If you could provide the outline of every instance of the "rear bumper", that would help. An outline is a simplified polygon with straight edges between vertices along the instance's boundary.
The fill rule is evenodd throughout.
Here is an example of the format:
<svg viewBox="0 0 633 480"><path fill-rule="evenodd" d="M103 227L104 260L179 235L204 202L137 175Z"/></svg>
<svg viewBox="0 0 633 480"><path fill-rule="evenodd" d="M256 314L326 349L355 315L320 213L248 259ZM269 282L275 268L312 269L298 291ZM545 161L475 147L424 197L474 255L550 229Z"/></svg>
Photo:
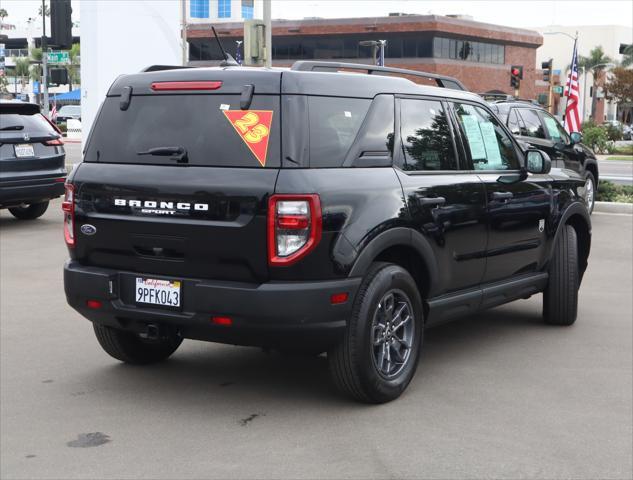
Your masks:
<svg viewBox="0 0 633 480"><path fill-rule="evenodd" d="M143 332L149 324L156 324L178 330L182 337L244 345L274 346L289 344L328 344L338 340L351 314L353 300L361 282L361 278L307 282L273 282L258 284L178 278L168 278L182 281L182 310L176 311L158 307L137 306L134 301L135 277L166 278L155 274L147 275L86 266L71 260L64 265L64 285L68 303L85 317L93 322L125 330ZM330 301L331 294L347 292L349 296L347 303L333 305ZM210 319L214 316L230 317L233 322L231 326L213 325ZM99 300L103 305L98 309L87 308L87 300Z"/></svg>
<svg viewBox="0 0 633 480"><path fill-rule="evenodd" d="M38 178L21 180L4 182L0 182L0 207L3 208L23 204L35 203L56 198L64 194L64 182L66 178L65 173L53 178Z"/></svg>

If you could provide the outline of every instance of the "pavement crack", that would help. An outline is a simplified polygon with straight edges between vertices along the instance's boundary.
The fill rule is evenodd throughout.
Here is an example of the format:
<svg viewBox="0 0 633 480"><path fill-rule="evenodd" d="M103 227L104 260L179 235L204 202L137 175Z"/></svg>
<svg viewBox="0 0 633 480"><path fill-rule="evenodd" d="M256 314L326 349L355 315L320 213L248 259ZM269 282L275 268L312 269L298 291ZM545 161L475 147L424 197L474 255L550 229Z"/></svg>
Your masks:
<svg viewBox="0 0 633 480"><path fill-rule="evenodd" d="M265 414L261 414L256 413L252 414L247 417L240 420L240 425L244 427L246 426L256 418L261 416L265 416Z"/></svg>

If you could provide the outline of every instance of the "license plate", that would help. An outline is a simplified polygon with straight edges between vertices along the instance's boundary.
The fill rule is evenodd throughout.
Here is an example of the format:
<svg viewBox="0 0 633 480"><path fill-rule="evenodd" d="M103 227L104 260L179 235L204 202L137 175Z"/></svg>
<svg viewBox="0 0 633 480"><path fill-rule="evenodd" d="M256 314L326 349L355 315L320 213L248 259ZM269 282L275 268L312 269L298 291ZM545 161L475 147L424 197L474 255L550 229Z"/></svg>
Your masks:
<svg viewBox="0 0 633 480"><path fill-rule="evenodd" d="M181 281L174 281L137 277L136 280L135 302L170 307L180 307L181 303Z"/></svg>
<svg viewBox="0 0 633 480"><path fill-rule="evenodd" d="M31 157L35 156L34 153L34 149L32 144L18 144L14 146L15 152L16 157Z"/></svg>

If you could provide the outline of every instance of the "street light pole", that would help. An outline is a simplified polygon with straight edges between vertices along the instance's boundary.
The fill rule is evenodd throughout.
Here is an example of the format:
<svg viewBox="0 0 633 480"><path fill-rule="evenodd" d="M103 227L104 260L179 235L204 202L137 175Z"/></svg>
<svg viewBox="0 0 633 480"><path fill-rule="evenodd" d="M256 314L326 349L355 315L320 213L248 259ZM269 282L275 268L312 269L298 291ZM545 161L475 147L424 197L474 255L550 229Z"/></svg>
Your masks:
<svg viewBox="0 0 633 480"><path fill-rule="evenodd" d="M41 41L42 55L42 85L40 86L40 90L43 94L43 112L48 119L49 109L48 79L48 74L47 69L48 65L47 60L47 52L46 29L46 9L45 0L42 0L42 11L43 29L43 33Z"/></svg>
<svg viewBox="0 0 633 480"><path fill-rule="evenodd" d="M271 0L263 0L263 18L265 26L265 46L266 50L265 55L265 60L264 67L272 67L272 32L271 9Z"/></svg>

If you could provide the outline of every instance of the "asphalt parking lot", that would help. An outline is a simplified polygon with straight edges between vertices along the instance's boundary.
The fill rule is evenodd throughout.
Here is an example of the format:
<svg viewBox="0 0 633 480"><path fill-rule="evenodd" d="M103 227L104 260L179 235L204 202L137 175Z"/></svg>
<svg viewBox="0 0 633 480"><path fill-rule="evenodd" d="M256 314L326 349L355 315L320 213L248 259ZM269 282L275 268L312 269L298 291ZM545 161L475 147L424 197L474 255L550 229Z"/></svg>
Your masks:
<svg viewBox="0 0 633 480"><path fill-rule="evenodd" d="M625 215L595 214L591 262L581 289L578 322L571 328L545 326L540 319L541 295L428 331L418 373L405 395L396 402L379 406L356 405L339 396L329 382L325 358L289 358L255 349L186 341L169 361L152 367L132 367L117 363L100 350L89 323L65 305L61 269L66 256L61 227L60 202L56 201L42 219L32 222L16 222L7 211L0 211L0 348L1 478L484 478L631 478L633 474L633 297L633 217Z"/></svg>

